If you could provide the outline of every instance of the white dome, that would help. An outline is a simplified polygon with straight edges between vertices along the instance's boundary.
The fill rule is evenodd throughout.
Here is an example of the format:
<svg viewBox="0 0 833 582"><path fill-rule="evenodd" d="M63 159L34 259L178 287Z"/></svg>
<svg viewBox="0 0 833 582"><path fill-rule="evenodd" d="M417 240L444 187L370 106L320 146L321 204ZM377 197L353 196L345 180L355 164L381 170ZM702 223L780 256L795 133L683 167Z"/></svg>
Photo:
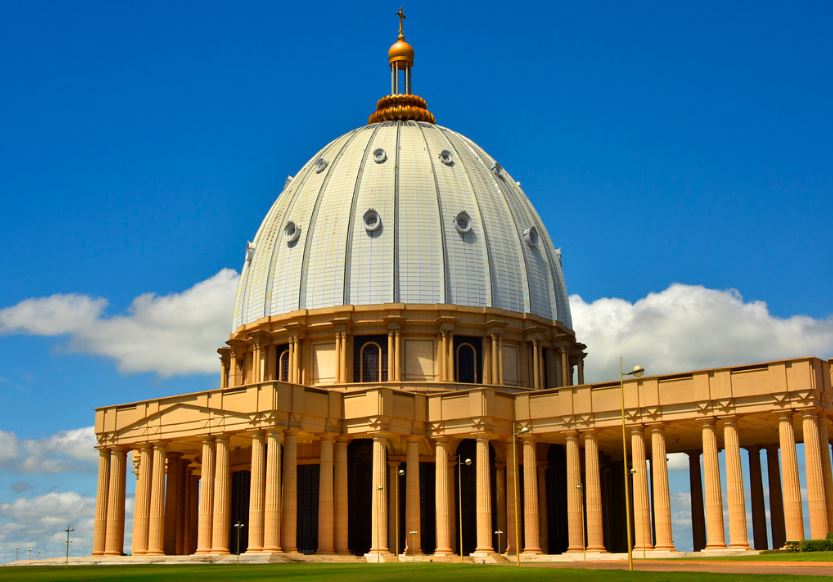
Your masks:
<svg viewBox="0 0 833 582"><path fill-rule="evenodd" d="M517 182L475 143L456 132L434 124L411 121L391 121L364 126L339 137L316 154L285 187L273 205L248 248L235 302L234 329L262 318L304 309L392 303L443 304L499 308L514 312L530 313L571 326L571 318L560 258L540 218Z"/></svg>

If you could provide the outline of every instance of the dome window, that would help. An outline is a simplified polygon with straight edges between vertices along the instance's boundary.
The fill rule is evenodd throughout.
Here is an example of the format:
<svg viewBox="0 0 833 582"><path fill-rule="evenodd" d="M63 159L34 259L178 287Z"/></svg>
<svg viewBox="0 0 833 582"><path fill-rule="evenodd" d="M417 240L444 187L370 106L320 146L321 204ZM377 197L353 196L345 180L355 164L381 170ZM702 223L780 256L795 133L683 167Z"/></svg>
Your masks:
<svg viewBox="0 0 833 582"><path fill-rule="evenodd" d="M454 220L454 225L457 231L461 234L466 234L472 230L471 219L469 215L466 211L462 211L457 214Z"/></svg>
<svg viewBox="0 0 833 582"><path fill-rule="evenodd" d="M319 158L315 163L315 172L318 174L322 173L327 167L328 166L328 162L322 158Z"/></svg>
<svg viewBox="0 0 833 582"><path fill-rule="evenodd" d="M491 168L491 172L492 170L493 174L502 179L504 178L502 166L498 163L496 161L492 167Z"/></svg>
<svg viewBox="0 0 833 582"><path fill-rule="evenodd" d="M378 212L371 208L366 211L363 216L363 221L365 229L369 233L376 231L380 228L382 223L381 218Z"/></svg>
<svg viewBox="0 0 833 582"><path fill-rule="evenodd" d="M442 163L447 166L454 166L454 161L452 152L448 150L442 150L439 155L439 158Z"/></svg>
<svg viewBox="0 0 833 582"><path fill-rule="evenodd" d="M246 248L245 259L247 263L251 262L255 250L255 246L251 241L247 242Z"/></svg>
<svg viewBox="0 0 833 582"><path fill-rule="evenodd" d="M531 248L535 248L538 244L539 234L537 229L535 226L531 226L523 231L523 238L527 245Z"/></svg>
<svg viewBox="0 0 833 582"><path fill-rule="evenodd" d="M384 149L378 148L373 151L373 155L375 163L379 164L384 163L387 159L387 155Z"/></svg>
<svg viewBox="0 0 833 582"><path fill-rule="evenodd" d="M284 235L286 239L289 246L291 246L296 243L300 236L301 230L299 226L292 221L288 221L284 228Z"/></svg>

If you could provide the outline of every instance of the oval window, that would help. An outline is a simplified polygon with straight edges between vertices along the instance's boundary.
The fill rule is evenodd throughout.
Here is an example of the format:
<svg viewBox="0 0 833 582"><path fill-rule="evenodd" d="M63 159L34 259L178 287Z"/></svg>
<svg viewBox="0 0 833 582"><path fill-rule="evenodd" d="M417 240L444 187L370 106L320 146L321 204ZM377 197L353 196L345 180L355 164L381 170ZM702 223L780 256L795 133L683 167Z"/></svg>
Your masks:
<svg viewBox="0 0 833 582"><path fill-rule="evenodd" d="M315 171L318 175L319 174L325 170L328 164L328 162L322 158L319 158L315 163Z"/></svg>
<svg viewBox="0 0 833 582"><path fill-rule="evenodd" d="M363 216L363 221L365 229L369 232L375 231L379 229L381 225L381 218L377 211L371 208L366 211Z"/></svg>
<svg viewBox="0 0 833 582"><path fill-rule="evenodd" d="M532 248L536 247L538 242L539 234L537 229L535 226L531 226L523 231L523 238L527 245Z"/></svg>
<svg viewBox="0 0 833 582"><path fill-rule="evenodd" d="M464 234L470 232L472 228L471 218L466 211L462 211L457 214L454 220L455 227L459 233Z"/></svg>
<svg viewBox="0 0 833 582"><path fill-rule="evenodd" d="M451 151L447 150L442 150L439 155L439 158L442 163L447 166L451 166L454 164L453 155Z"/></svg>
<svg viewBox="0 0 833 582"><path fill-rule="evenodd" d="M299 239L301 231L300 227L292 221L288 221L284 228L284 234L288 245L292 245Z"/></svg>
<svg viewBox="0 0 833 582"><path fill-rule="evenodd" d="M384 163L387 159L387 155L384 149L380 148L373 151L374 161L378 164Z"/></svg>

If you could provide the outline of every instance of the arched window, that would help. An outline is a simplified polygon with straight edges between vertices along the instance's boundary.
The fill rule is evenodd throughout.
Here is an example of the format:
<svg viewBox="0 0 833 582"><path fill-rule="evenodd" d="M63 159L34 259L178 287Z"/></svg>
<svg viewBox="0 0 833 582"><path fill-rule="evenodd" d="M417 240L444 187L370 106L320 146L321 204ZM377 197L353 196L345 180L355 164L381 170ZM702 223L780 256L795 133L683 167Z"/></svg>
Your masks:
<svg viewBox="0 0 833 582"><path fill-rule="evenodd" d="M380 345L375 342L367 342L362 346L360 354L360 382L379 382L382 377L382 353Z"/></svg>
<svg viewBox="0 0 833 582"><path fill-rule="evenodd" d="M477 356L477 352L475 348L472 344L466 342L458 345L456 351L455 363L456 381L463 383L478 383Z"/></svg>
<svg viewBox="0 0 833 582"><path fill-rule="evenodd" d="M285 349L281 351L278 360L278 377L279 381L284 382L289 382L289 349Z"/></svg>

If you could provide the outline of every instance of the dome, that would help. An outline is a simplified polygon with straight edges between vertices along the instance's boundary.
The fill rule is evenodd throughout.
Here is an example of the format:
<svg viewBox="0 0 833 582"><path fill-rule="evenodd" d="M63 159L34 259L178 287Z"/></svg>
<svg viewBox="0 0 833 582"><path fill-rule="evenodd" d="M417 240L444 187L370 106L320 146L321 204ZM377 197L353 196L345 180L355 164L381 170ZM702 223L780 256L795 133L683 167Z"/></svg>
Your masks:
<svg viewBox="0 0 833 582"><path fill-rule="evenodd" d="M447 128L419 121L390 121L363 126L339 137L319 151L287 184L269 211L247 251L237 292L233 322L235 329L266 317L307 309L330 308L343 305L418 304L446 304L494 308L535 315L572 327L566 288L560 258L543 223L517 182L492 158L468 138Z"/></svg>
<svg viewBox="0 0 833 582"><path fill-rule="evenodd" d="M389 49L388 54L389 62L405 61L409 63L413 63L415 54L413 47L403 39L398 39Z"/></svg>

